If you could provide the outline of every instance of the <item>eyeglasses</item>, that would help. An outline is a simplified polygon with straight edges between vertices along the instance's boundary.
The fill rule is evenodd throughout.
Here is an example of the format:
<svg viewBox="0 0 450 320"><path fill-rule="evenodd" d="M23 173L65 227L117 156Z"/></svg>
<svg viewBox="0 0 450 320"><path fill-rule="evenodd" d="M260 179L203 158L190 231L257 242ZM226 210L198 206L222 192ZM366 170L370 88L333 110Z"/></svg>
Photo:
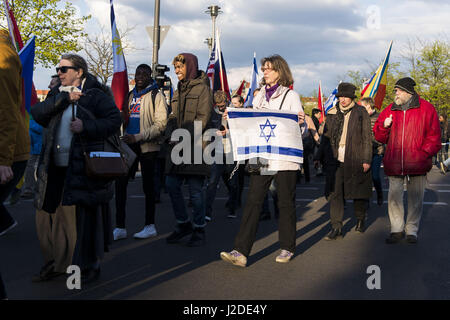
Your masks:
<svg viewBox="0 0 450 320"><path fill-rule="evenodd" d="M73 66L64 66L60 67L56 67L56 72L59 73L57 72L61 71L61 73L65 73L69 70L67 69L71 69L78 70L78 68Z"/></svg>
<svg viewBox="0 0 450 320"><path fill-rule="evenodd" d="M261 70L264 74L265 71L270 72L274 69L267 67L262 67Z"/></svg>

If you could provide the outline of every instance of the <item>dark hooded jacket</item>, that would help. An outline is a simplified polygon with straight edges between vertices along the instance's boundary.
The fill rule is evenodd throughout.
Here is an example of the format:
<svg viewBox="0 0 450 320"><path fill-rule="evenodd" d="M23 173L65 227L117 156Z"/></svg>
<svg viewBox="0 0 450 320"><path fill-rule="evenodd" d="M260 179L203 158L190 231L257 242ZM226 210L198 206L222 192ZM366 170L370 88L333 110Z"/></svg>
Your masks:
<svg viewBox="0 0 450 320"><path fill-rule="evenodd" d="M209 175L209 168L204 162L202 153L201 163L196 164L194 157L198 150L203 150L206 144L202 141L196 141L194 144L194 121L200 121L202 134L209 127L213 100L208 78L204 72L198 70L198 64L196 56L187 53L183 53L186 62L187 74L185 79L178 82L177 90L174 93L172 100L172 111L169 117L166 132L166 137L169 138L176 129L186 129L190 134L191 140L190 144L191 150L191 158L189 163L173 164L171 156L172 150L174 146L172 144L167 157L166 174L196 175ZM194 147L195 143L197 143L197 147ZM179 156L182 156L182 151Z"/></svg>
<svg viewBox="0 0 450 320"><path fill-rule="evenodd" d="M113 193L112 182L87 177L83 153L82 140L87 152L94 151L103 151L104 139L118 132L121 125L121 117L108 88L100 84L94 76L87 74L86 80L82 89L84 95L79 99L78 104L81 108L77 108L76 117L83 121L83 132L79 134L74 134L72 138L69 159L62 194L62 205L76 205L95 206L108 201L112 199ZM43 143L37 171L37 182L38 194L35 200L35 205L38 210L42 209L51 213L59 203L56 194L62 192L57 190L49 183L49 168L52 157L53 144L56 135L57 125L60 121L64 110L71 105L69 101L69 94L65 92L60 92L55 87L46 100L33 106L31 113L36 122L44 127ZM93 120L82 108L90 111L97 118ZM47 203L49 207L43 208L44 202Z"/></svg>

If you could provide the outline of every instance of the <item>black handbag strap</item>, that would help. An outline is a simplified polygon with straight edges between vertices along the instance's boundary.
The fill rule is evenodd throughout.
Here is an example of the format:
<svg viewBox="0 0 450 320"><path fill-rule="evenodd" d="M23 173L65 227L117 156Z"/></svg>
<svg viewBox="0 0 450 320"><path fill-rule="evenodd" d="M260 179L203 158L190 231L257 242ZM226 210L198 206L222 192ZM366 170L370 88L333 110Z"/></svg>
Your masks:
<svg viewBox="0 0 450 320"><path fill-rule="evenodd" d="M284 103L286 97L288 93L291 89L288 89L284 95L284 96L280 105L279 109L280 111Z"/></svg>

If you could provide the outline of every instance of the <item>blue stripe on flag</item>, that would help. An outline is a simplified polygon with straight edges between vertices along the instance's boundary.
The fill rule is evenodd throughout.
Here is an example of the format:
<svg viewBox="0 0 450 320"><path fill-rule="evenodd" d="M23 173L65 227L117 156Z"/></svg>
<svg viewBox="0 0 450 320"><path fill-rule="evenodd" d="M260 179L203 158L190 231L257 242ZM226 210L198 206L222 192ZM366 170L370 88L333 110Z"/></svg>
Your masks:
<svg viewBox="0 0 450 320"><path fill-rule="evenodd" d="M115 16L113 6L113 0L110 0L111 11L110 11L111 27L115 21Z"/></svg>
<svg viewBox="0 0 450 320"><path fill-rule="evenodd" d="M268 145L266 146L256 146L238 147L237 149L237 153L240 154L262 153L268 153L284 155L291 156L299 157L303 157L303 150L293 148L281 147Z"/></svg>
<svg viewBox="0 0 450 320"><path fill-rule="evenodd" d="M228 113L228 117L231 118L242 118L263 117L273 117L284 118L292 120L298 122L298 115L294 114L279 113L263 112L235 112L231 111L229 112Z"/></svg>

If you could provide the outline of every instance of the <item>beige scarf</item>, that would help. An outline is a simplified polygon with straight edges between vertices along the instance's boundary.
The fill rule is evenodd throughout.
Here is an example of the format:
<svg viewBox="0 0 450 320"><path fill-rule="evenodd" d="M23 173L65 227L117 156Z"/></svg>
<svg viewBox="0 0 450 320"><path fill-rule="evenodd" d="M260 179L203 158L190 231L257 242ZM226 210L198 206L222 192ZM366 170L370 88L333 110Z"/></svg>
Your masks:
<svg viewBox="0 0 450 320"><path fill-rule="evenodd" d="M345 107L339 106L341 111L344 113L344 123L340 140L339 144L339 148L338 159L340 162L344 162L345 148L346 139L349 120L351 113L351 109L354 107L355 103L353 100L352 102L349 106Z"/></svg>

